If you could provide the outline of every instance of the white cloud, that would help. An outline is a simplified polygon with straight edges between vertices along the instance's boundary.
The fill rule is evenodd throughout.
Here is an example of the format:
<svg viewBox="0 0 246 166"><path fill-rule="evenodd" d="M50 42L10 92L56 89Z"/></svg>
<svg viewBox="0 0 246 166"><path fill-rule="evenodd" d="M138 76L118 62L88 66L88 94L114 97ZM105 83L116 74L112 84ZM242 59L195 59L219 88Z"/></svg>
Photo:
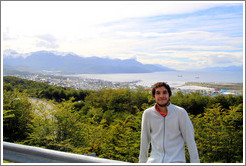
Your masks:
<svg viewBox="0 0 246 166"><path fill-rule="evenodd" d="M44 33L50 32L61 35L65 32L73 34L79 32L79 30L84 30L84 27L91 25L97 25L103 23L111 22L129 18L152 16L163 14L175 14L188 13L219 5L216 3L192 3L192 8L190 3L184 2L175 2L177 3L161 1L144 1L140 2L134 1L133 2L129 1L101 1L83 1L36 1L13 1L7 2L5 1L1 3L3 16L2 17L3 28L7 25L11 27L12 30L17 32L20 31L24 34L36 34L41 32Z"/></svg>
<svg viewBox="0 0 246 166"><path fill-rule="evenodd" d="M59 45L55 42L57 41L55 37L49 34L46 34L42 35L38 35L37 38L40 39L36 42L36 46L38 47L50 49L50 48L54 49L59 47Z"/></svg>
<svg viewBox="0 0 246 166"><path fill-rule="evenodd" d="M242 53L243 37L239 35L235 36L231 35L232 31L240 34L241 26L240 22L241 16L224 13L216 16L216 20L211 19L211 17L206 15L192 15L193 12L204 10L216 6L220 7L237 5L239 3L215 2L184 2L150 1L44 1L1 1L2 35L2 49L13 49L21 53L37 51L43 49L70 52L85 56L93 56L117 58L125 59L135 57L141 62L146 63L156 63L171 67L184 68L192 66L197 68L210 65L212 66L220 63L226 64L230 58L233 64L242 64ZM162 16L167 14L174 17L171 19L158 19L153 16ZM180 18L177 14L185 15L189 13L191 16ZM186 58L187 62L180 60L180 58ZM153 21L148 21L149 17L153 17Z"/></svg>
<svg viewBox="0 0 246 166"><path fill-rule="evenodd" d="M231 50L240 50L242 49L238 48L228 45L230 46L205 46L199 45L201 46L197 45L199 46L193 45L189 45L183 46L171 45L169 46L163 46L159 48L155 49L158 50L163 51L163 52L167 51L171 52L169 51L175 51L179 50L184 51L195 51L212 50L216 51L219 50L226 50L224 51Z"/></svg>

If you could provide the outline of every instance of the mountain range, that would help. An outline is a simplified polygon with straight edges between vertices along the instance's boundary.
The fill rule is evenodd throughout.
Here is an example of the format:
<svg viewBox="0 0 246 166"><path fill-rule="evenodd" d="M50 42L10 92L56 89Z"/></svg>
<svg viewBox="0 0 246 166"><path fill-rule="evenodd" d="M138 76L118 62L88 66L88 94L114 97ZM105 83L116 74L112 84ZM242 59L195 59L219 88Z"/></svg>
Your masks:
<svg viewBox="0 0 246 166"><path fill-rule="evenodd" d="M62 74L102 74L125 73L148 73L155 72L174 71L176 70L161 65L155 64L143 64L134 59L128 59L124 60L116 59L105 58L93 57L82 57L73 53L69 53L53 51L41 51L33 52L23 55L13 50L5 50L3 53L3 64L4 72L9 71L16 71L33 72L33 73L46 71L53 72L58 72ZM228 67L210 67L202 69L193 69L190 71L224 71L239 72L243 72L243 66L230 66Z"/></svg>
<svg viewBox="0 0 246 166"><path fill-rule="evenodd" d="M16 51L12 50L4 51L3 60L3 64L4 70L14 70L32 72L39 72L46 71L59 72L65 74L98 74L121 73L146 73L166 71L174 71L174 69L155 64L143 64L133 59L120 60L120 59L101 58L97 57L82 57L77 55L73 53L60 53L53 51L39 51L30 53L26 56L20 56Z"/></svg>

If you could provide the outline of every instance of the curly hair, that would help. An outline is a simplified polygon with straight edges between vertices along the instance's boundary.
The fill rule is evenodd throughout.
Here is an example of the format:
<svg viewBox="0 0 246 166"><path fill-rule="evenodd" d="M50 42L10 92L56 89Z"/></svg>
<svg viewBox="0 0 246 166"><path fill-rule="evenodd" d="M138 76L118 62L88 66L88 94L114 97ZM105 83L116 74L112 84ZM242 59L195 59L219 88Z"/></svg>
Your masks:
<svg viewBox="0 0 246 166"><path fill-rule="evenodd" d="M155 96L156 89L160 87L164 87L168 90L169 96L170 98L172 94L170 86L166 83L164 82L159 82L155 83L152 87L152 96Z"/></svg>

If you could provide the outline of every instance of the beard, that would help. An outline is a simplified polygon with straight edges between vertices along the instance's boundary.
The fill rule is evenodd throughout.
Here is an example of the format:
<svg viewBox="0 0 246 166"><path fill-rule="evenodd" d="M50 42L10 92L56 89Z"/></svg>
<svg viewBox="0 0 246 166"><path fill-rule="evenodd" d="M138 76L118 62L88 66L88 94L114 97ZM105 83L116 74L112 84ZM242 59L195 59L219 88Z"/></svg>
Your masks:
<svg viewBox="0 0 246 166"><path fill-rule="evenodd" d="M165 107L169 105L170 103L170 101L167 101L167 102L163 104L158 104L160 103L156 102L159 107Z"/></svg>

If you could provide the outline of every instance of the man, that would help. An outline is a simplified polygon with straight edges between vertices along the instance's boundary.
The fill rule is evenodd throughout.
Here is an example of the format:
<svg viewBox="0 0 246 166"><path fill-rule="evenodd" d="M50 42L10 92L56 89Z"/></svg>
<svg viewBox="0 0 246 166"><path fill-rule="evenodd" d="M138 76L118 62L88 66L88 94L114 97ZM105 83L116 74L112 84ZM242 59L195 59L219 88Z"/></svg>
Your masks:
<svg viewBox="0 0 246 166"><path fill-rule="evenodd" d="M177 162L186 163L185 154L185 143L187 145L190 157L190 162L195 163L200 163L200 161L196 145L194 138L194 133L193 126L187 113L183 108L177 106L170 103L170 98L172 94L169 85L163 82L157 82L153 87L152 91L152 95L156 103L153 107L149 108L144 111L142 116L141 137L140 153L139 158L139 162L144 163L179 163ZM149 146L151 142L151 153L148 159Z"/></svg>

